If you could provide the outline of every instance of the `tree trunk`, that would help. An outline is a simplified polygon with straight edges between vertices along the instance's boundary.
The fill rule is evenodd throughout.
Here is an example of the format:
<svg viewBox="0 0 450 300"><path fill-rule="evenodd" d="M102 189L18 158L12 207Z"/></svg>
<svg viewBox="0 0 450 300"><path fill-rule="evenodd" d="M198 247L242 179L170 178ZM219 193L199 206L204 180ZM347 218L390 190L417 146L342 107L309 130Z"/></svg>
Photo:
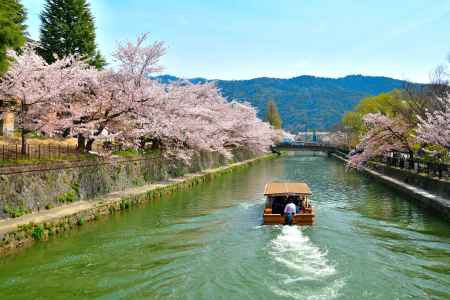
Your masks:
<svg viewBox="0 0 450 300"><path fill-rule="evenodd" d="M79 152L85 152L86 146L86 140L84 136L80 135L78 135L77 140L77 148Z"/></svg>
<svg viewBox="0 0 450 300"><path fill-rule="evenodd" d="M414 169L414 153L411 149L409 152L409 167L410 169Z"/></svg>
<svg viewBox="0 0 450 300"><path fill-rule="evenodd" d="M143 137L141 138L140 139L140 143L139 148L143 150L144 150L146 145L147 139Z"/></svg>
<svg viewBox="0 0 450 300"><path fill-rule="evenodd" d="M152 139L152 141L151 150L155 150L160 149L161 144L159 139Z"/></svg>
<svg viewBox="0 0 450 300"><path fill-rule="evenodd" d="M22 130L21 133L21 154L25 156L26 154L26 136L27 132L24 130Z"/></svg>
<svg viewBox="0 0 450 300"><path fill-rule="evenodd" d="M88 139L87 144L86 142L86 146L85 148L87 152L91 151L92 149L93 144L95 140L93 139Z"/></svg>

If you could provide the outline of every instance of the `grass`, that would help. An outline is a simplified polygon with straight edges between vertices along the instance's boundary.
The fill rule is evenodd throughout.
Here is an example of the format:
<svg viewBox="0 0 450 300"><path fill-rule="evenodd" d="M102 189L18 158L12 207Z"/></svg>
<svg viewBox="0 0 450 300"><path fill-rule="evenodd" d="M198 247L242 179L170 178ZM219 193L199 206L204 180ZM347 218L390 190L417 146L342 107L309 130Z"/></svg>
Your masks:
<svg viewBox="0 0 450 300"><path fill-rule="evenodd" d="M98 158L97 156L92 154L86 153L87 154L71 155L73 154L67 155L63 154L62 153L60 157L48 158L50 157L38 159L37 158L29 159L7 160L0 160L0 167L8 166L25 165L43 164L50 163L62 162L67 161L90 160L95 160Z"/></svg>

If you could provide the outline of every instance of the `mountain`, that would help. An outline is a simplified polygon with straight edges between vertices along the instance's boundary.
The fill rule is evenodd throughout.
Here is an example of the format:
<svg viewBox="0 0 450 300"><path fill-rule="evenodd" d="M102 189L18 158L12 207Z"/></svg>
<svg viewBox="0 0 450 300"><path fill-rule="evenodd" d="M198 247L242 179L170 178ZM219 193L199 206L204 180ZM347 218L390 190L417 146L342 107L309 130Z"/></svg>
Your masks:
<svg viewBox="0 0 450 300"><path fill-rule="evenodd" d="M269 78L264 77L247 80L214 80L226 98L246 101L257 107L260 117L265 118L267 101L271 99L276 102L283 121L283 128L294 131L302 131L308 129L324 130L328 129L338 122L346 112L351 110L365 97L403 87L406 82L392 78L357 75L350 75L342 78L326 78L310 76L301 76L288 79ZM178 80L177 76L163 75L155 78L165 83ZM203 78L194 78L188 80L194 83L201 83L209 80Z"/></svg>

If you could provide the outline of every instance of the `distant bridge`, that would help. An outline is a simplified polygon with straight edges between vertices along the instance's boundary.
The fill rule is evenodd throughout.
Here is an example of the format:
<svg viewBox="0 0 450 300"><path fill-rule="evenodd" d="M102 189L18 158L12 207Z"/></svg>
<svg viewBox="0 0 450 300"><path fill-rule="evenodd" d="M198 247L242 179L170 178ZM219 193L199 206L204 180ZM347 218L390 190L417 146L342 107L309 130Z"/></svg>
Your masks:
<svg viewBox="0 0 450 300"><path fill-rule="evenodd" d="M325 152L329 154L332 153L342 153L347 151L338 148L329 144L322 143L306 142L292 142L290 143L283 143L277 144L274 148L275 151L284 150L297 150L318 151Z"/></svg>

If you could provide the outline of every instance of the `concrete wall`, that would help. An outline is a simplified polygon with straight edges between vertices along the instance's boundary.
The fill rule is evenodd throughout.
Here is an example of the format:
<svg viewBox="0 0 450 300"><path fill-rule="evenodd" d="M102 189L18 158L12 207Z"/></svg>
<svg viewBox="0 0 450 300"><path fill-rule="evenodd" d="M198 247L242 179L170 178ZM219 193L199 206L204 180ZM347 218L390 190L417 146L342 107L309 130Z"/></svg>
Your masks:
<svg viewBox="0 0 450 300"><path fill-rule="evenodd" d="M425 190L431 193L439 195L445 198L450 199L450 182L442 180L436 178L432 178L428 176L414 173L410 171L400 169L391 167L380 163L371 162L367 165L372 169L381 173L399 180L408 184Z"/></svg>
<svg viewBox="0 0 450 300"><path fill-rule="evenodd" d="M75 201L92 199L110 192L122 190L127 188L182 175L187 173L196 172L205 169L217 167L228 163L224 157L216 153L202 153L195 156L190 165L179 161L167 160L160 158L143 158L117 159L110 161L65 162L64 165L48 168L34 169L13 168L8 170L9 174L0 175L0 218L15 217L32 212L51 208ZM237 151L233 161L240 161L251 158L254 154L244 151Z"/></svg>

